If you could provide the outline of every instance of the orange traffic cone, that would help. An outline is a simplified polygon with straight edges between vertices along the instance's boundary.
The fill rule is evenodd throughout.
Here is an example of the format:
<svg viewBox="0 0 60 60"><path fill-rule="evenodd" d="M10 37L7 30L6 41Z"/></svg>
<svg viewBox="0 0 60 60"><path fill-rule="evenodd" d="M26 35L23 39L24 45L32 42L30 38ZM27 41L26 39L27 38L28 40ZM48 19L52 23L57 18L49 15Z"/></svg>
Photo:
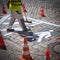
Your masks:
<svg viewBox="0 0 60 60"><path fill-rule="evenodd" d="M33 60L31 54L30 56L29 48L27 42L27 38L25 36L24 40L24 44L23 51L23 55L20 55L20 60Z"/></svg>
<svg viewBox="0 0 60 60"><path fill-rule="evenodd" d="M40 15L41 17L45 17L44 12L44 7L41 7L40 10Z"/></svg>
<svg viewBox="0 0 60 60"><path fill-rule="evenodd" d="M3 14L7 14L6 10L5 9L4 4L2 4L2 12Z"/></svg>
<svg viewBox="0 0 60 60"><path fill-rule="evenodd" d="M1 30L0 32L0 48L6 50L7 50L4 42L3 38L1 34Z"/></svg>
<svg viewBox="0 0 60 60"><path fill-rule="evenodd" d="M22 4L23 8L23 12L26 13L27 11L25 5L25 3Z"/></svg>
<svg viewBox="0 0 60 60"><path fill-rule="evenodd" d="M48 50L46 50L46 60L50 60L50 51Z"/></svg>

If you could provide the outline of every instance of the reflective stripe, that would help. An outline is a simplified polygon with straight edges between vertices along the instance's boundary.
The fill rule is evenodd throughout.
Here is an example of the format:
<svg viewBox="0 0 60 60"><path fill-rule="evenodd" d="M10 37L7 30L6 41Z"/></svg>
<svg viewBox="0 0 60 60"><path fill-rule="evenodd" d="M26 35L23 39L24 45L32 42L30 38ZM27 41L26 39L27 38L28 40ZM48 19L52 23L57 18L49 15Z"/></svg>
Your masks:
<svg viewBox="0 0 60 60"><path fill-rule="evenodd" d="M21 2L21 0L9 0L12 2Z"/></svg>
<svg viewBox="0 0 60 60"><path fill-rule="evenodd" d="M24 47L28 47L28 45L26 44L24 44Z"/></svg>
<svg viewBox="0 0 60 60"><path fill-rule="evenodd" d="M23 55L27 55L31 53L28 51L23 51Z"/></svg>
<svg viewBox="0 0 60 60"><path fill-rule="evenodd" d="M22 2L10 2L11 5L18 5L18 6L22 5Z"/></svg>
<svg viewBox="0 0 60 60"><path fill-rule="evenodd" d="M22 4L13 4L15 3L11 4L15 6L20 6Z"/></svg>

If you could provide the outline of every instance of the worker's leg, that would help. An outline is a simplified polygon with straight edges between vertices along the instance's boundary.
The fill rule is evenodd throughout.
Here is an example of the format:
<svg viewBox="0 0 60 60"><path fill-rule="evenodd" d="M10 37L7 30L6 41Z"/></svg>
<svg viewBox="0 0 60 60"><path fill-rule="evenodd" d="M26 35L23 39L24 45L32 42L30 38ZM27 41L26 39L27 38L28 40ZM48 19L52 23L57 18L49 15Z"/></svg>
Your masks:
<svg viewBox="0 0 60 60"><path fill-rule="evenodd" d="M14 13L15 12L11 11L11 18L9 24L7 31L14 31L14 29L12 29L12 27L15 21Z"/></svg>
<svg viewBox="0 0 60 60"><path fill-rule="evenodd" d="M23 31L27 31L28 30L25 25L23 17L22 12L19 12L19 15L17 12L17 18L21 27L23 30Z"/></svg>
<svg viewBox="0 0 60 60"><path fill-rule="evenodd" d="M12 17L9 23L9 27L7 28L12 29L12 27L15 21L15 18Z"/></svg>

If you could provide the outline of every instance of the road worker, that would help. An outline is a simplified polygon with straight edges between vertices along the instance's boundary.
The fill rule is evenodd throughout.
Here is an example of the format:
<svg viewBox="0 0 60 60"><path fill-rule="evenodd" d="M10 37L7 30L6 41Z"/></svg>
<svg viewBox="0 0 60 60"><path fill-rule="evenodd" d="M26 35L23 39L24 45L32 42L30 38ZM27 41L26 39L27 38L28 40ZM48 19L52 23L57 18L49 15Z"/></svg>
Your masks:
<svg viewBox="0 0 60 60"><path fill-rule="evenodd" d="M15 30L13 28L12 30L12 25L13 25L16 19L17 19L22 29L22 31L26 31L30 30L26 28L23 17L22 12L22 4L21 0L9 0L7 4L8 7L11 11L11 19L9 23L9 25L7 29L8 33L10 30L11 32Z"/></svg>

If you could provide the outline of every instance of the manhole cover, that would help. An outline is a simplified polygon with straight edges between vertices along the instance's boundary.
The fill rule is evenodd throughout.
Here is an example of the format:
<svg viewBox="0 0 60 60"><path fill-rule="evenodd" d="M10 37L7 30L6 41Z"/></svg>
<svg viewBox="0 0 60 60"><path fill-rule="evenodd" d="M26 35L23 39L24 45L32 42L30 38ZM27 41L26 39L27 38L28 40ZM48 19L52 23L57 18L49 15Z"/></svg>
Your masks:
<svg viewBox="0 0 60 60"><path fill-rule="evenodd" d="M48 47L51 51L53 53L60 54L60 42L55 42L50 44L49 43Z"/></svg>
<svg viewBox="0 0 60 60"><path fill-rule="evenodd" d="M60 53L60 45L59 44L55 46L53 47L55 48L53 48L55 52Z"/></svg>

